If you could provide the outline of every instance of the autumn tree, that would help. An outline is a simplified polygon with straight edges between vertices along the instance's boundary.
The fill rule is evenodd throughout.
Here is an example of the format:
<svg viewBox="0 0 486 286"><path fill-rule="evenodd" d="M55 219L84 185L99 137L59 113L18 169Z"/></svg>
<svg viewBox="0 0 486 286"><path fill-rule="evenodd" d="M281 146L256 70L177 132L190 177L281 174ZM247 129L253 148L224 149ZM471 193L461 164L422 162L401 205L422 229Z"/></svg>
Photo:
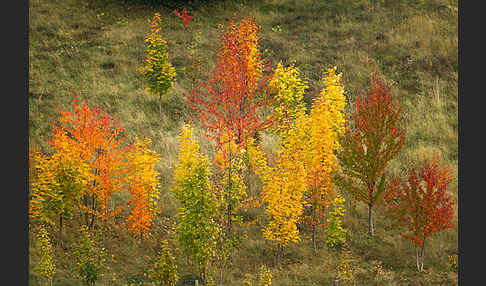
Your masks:
<svg viewBox="0 0 486 286"><path fill-rule="evenodd" d="M405 141L405 131L398 128L401 110L396 101L391 95L390 87L374 75L371 80L371 85L367 93L357 97L355 110L352 114L352 122L355 126L347 126L345 134L341 138L340 143L342 148L338 155L343 172L335 178L338 184L345 190L352 194L354 198L367 204L369 209L369 235L373 236L374 232L373 223L373 207L378 203L382 202L386 180L385 169L387 165L400 151Z"/></svg>
<svg viewBox="0 0 486 286"><path fill-rule="evenodd" d="M272 127L273 131L281 138L285 139L289 131L295 124L296 120L306 115L306 108L304 100L304 95L308 86L306 81L302 80L299 69L293 65L285 67L280 61L269 82L269 92L273 95L271 103L272 102L273 111L269 117L275 123Z"/></svg>
<svg viewBox="0 0 486 286"><path fill-rule="evenodd" d="M152 140L148 138L143 141L137 140L131 149L127 152L126 157L130 167L127 172L128 187L131 195L128 205L132 205L129 215L127 219L129 232L142 236L148 236L148 232L152 225L153 220L158 212L157 203L159 196L159 190L160 186L159 179L159 174L155 167L160 158L159 154L154 151L147 148Z"/></svg>
<svg viewBox="0 0 486 286"><path fill-rule="evenodd" d="M158 174L155 168L155 163L159 158L156 153L147 149L150 139L134 144L125 144L124 129L119 126L119 121L97 106L90 106L88 102L81 103L75 95L72 102L74 111L64 111L58 108L60 115L52 126L52 135L49 141L53 151L52 155L43 155L39 153L33 153L32 158L33 164L36 171L32 180L32 193L30 203L30 212L31 218L37 218L52 224L54 215L60 216L60 227L62 227L62 219L68 217L77 206L83 215L87 226L93 228L97 217L101 220L100 227L104 229L108 220L126 209L127 204L111 204L114 192L129 191L131 195L129 204L132 213L128 216L128 225L130 230L140 233L146 231L154 215L155 205L158 193Z"/></svg>
<svg viewBox="0 0 486 286"><path fill-rule="evenodd" d="M147 53L145 61L145 66L139 68L138 70L142 75L145 81L149 84L148 91L159 97L159 111L162 115L162 97L170 91L174 83L176 75L176 71L173 65L168 61L168 48L167 41L162 38L161 33L162 28L160 14L156 12L153 17L150 35L149 33L145 40L147 44L146 51Z"/></svg>
<svg viewBox="0 0 486 286"><path fill-rule="evenodd" d="M315 235L317 226L323 226L322 218L325 213L325 209L329 204L335 191L333 177L336 173L340 171L340 165L336 157L336 154L339 148L339 137L344 131L345 121L344 108L346 104L346 99L344 93L344 86L342 83L342 74L336 73L337 67L328 68L323 80L324 86L321 90L320 94L313 101L312 108L309 115L302 121L305 137L305 158L307 186L306 201L309 202L310 214L310 220L312 227L312 241L314 250L316 250L316 240Z"/></svg>
<svg viewBox="0 0 486 286"><path fill-rule="evenodd" d="M221 26L221 33L215 67L210 74L207 82L201 83L186 96L188 106L194 113L193 119L199 121L206 130L206 135L215 140L220 157L226 160L217 171L223 179L218 179L219 183L225 180L224 187L225 196L221 196L224 200L223 204L226 209L222 227L225 232L223 240L228 240L233 237L232 226L236 210L240 202L236 200L240 195L234 193L240 191L245 187L233 185L240 181L244 168L239 168L243 153L243 149L248 139L258 132L270 126L271 121L260 114L260 110L268 104L266 89L267 77L264 73L266 66L261 58L261 54L258 44L259 37L257 34L260 29L253 17L237 22L235 16L228 24Z"/></svg>
<svg viewBox="0 0 486 286"><path fill-rule="evenodd" d="M269 220L268 224L264 226L263 231L264 238L273 242L277 247L277 265L280 265L283 253L283 249L291 242L297 242L300 238L299 230L297 228L297 223L301 220L304 202L304 193L306 190L306 172L303 160L303 145L301 143L302 134L295 128L288 130L286 138L278 152L277 162L274 167L268 166L263 153L260 147L253 144L249 145L248 151L251 163L256 167L256 172L264 184L261 196L261 200L265 207L265 213Z"/></svg>
<svg viewBox="0 0 486 286"><path fill-rule="evenodd" d="M87 186L91 180L92 176L89 165L78 156L76 146L71 146L73 151L77 154L66 154L62 152L56 152L51 156L43 155L39 152L32 152L29 159L32 165L33 172L31 174L30 178L32 182L31 194L29 202L29 215L32 220L40 222L42 224L46 223L52 225L58 224L59 228L59 242L62 246L62 238L63 222L71 218L75 208L76 202L80 200L87 191Z"/></svg>
<svg viewBox="0 0 486 286"><path fill-rule="evenodd" d="M327 225L325 232L326 232L326 244L330 247L339 247L343 245L346 241L346 236L347 230L343 228L341 219L344 215L345 211L344 204L345 200L337 191L335 196L331 202L332 210L328 214L326 221Z"/></svg>
<svg viewBox="0 0 486 286"><path fill-rule="evenodd" d="M389 187L391 191L385 197L387 214L396 219L397 223L406 227L408 232L402 233L403 236L409 239L415 244L416 254L416 263L418 271L423 271L425 248L426 241L430 236L453 226L452 220L453 216L454 201L451 195L447 194L447 189L452 179L451 171L448 166L441 164L437 158L431 161L427 161L421 166L414 166L410 168L407 174L406 180L401 180L396 177L392 179Z"/></svg>
<svg viewBox="0 0 486 286"><path fill-rule="evenodd" d="M276 123L272 130L280 137L281 149L289 148L285 145L291 141L303 147L300 151L293 150L293 156L296 156L296 152L300 152L300 159L303 163L305 179L305 204L310 210L311 215L307 216L312 224L312 240L314 251L316 247L315 235L317 226L325 223L319 224L334 191L332 177L335 172L341 170L335 154L339 147L338 136L343 133L345 120L343 111L345 104L344 88L341 82L342 74L336 74L336 68L330 68L323 79L324 87L318 97L314 99L310 114L307 114L303 98L305 91L308 87L305 81L301 80L299 71L295 66L284 67L280 62L269 84L270 91L273 95L272 102L274 109L270 117ZM300 133L293 138L290 134Z"/></svg>
<svg viewBox="0 0 486 286"><path fill-rule="evenodd" d="M56 265L54 257L53 248L47 230L41 226L37 235L36 247L40 254L40 258L39 262L35 265L34 271L39 275L47 279L50 285L53 286L53 277L56 271Z"/></svg>
<svg viewBox="0 0 486 286"><path fill-rule="evenodd" d="M216 65L206 83L202 83L187 96L187 106L197 114L194 119L200 121L207 132L208 136L219 142L224 135L234 139L237 145L243 144L246 138L250 137L258 130L265 129L270 123L257 113L258 108L267 105L266 96L264 90L266 79L263 73L265 65L260 58L261 53L258 47L258 38L257 33L260 29L252 18L236 23L234 17L227 26L222 26L219 50L216 57Z"/></svg>
<svg viewBox="0 0 486 286"><path fill-rule="evenodd" d="M86 283L86 285L94 286L97 280L101 279L101 275L106 269L106 249L102 247L98 238L93 236L89 231L87 226L83 225L80 229L80 234L76 242L72 243L70 250L70 254L73 262L74 262L74 268L76 275Z"/></svg>
<svg viewBox="0 0 486 286"><path fill-rule="evenodd" d="M174 176L174 184L173 191L177 200L180 202L181 206L177 215L178 218L177 229L178 240L184 254L191 258L197 266L201 278L204 285L206 281L206 271L215 249L218 229L214 219L217 213L218 203L214 194L211 189L211 185L209 179L210 174L208 158L200 152L198 143L193 137L193 131L189 124L182 127L180 138L179 157Z"/></svg>
<svg viewBox="0 0 486 286"><path fill-rule="evenodd" d="M163 243L162 248L157 259L154 264L152 268L148 270L148 277L155 282L156 286L175 286L179 278L177 270L177 265L175 259L170 250L167 239Z"/></svg>
<svg viewBox="0 0 486 286"><path fill-rule="evenodd" d="M53 156L58 156L64 158L77 158L88 166L90 176L89 181L85 182L83 196L77 203L85 217L85 224L92 228L98 216L101 220L103 225L110 218L121 211L122 206L110 209L109 202L113 193L121 191L125 188L126 180L124 174L128 167L124 156L131 146L124 144L125 138L123 134L124 129L120 125L119 121L98 106L90 106L87 101L81 103L73 92L72 111L65 111L58 108L60 115L53 124L50 142L55 152Z"/></svg>

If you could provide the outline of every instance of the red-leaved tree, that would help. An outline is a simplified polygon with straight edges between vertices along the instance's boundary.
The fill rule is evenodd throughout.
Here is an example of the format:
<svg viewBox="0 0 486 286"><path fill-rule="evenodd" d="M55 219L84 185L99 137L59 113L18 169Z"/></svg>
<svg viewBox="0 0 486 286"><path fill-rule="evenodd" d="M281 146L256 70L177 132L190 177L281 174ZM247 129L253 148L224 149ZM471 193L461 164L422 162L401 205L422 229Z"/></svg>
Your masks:
<svg viewBox="0 0 486 286"><path fill-rule="evenodd" d="M342 168L342 174L336 176L336 183L352 194L354 198L367 204L369 208L369 235L373 236L374 232L373 225L373 208L376 204L381 202L384 192L386 179L385 170L387 165L401 150L405 141L405 131L398 128L398 122L401 110L396 101L391 95L390 86L384 83L374 75L368 92L362 96L357 96L356 109L352 114L353 130L347 125L345 134L340 139L342 150L337 154Z"/></svg>
<svg viewBox="0 0 486 286"><path fill-rule="evenodd" d="M454 201L451 195L448 195L446 191L452 179L451 171L446 165L442 165L437 158L432 161L426 161L421 167L415 166L408 171L406 181L401 181L397 178L392 178L390 186L391 191L384 197L387 204L386 213L397 220L399 224L406 226L409 232L401 234L410 240L415 244L416 252L416 264L419 271L423 271L425 245L426 241L430 236L453 226L452 220L453 216ZM421 250L419 255L419 246Z"/></svg>
<svg viewBox="0 0 486 286"><path fill-rule="evenodd" d="M222 26L222 34L220 38L220 44L215 67L206 83L202 83L187 96L187 106L197 114L193 118L201 122L203 127L208 131L206 135L216 141L219 149L225 153L221 156L228 161L224 165L229 169L224 171L228 177L227 194L227 228L231 230L232 203L231 185L232 179L232 167L235 162L240 161L239 152L244 146L247 138L255 135L255 133L270 126L271 121L259 114L259 108L267 105L266 84L268 77L264 75L265 63L260 59L261 53L258 47L258 38L257 33L260 29L253 17L236 23L234 17L227 26ZM236 145L236 149L228 147L234 144Z"/></svg>
<svg viewBox="0 0 486 286"><path fill-rule="evenodd" d="M253 17L237 22L235 17L226 25L222 25L218 52L216 58L216 64L207 81L200 84L186 97L188 107L194 111L193 119L198 120L206 130L206 135L216 141L218 151L217 158L218 174L219 178L216 188L222 191L218 194L222 203L220 218L221 229L225 229L224 238L220 243L220 249L224 249L223 245L228 245L226 253L218 258L220 262L220 283L222 283L222 269L223 261L231 254L233 236L232 229L232 222L236 219L236 210L240 207L242 199L246 196L244 184L242 178L243 166L243 150L248 138L253 137L258 132L269 127L272 120L260 114L261 108L269 104L267 93L267 84L269 76L265 74L266 65L261 58L261 53L258 46L258 37L257 33L260 29Z"/></svg>

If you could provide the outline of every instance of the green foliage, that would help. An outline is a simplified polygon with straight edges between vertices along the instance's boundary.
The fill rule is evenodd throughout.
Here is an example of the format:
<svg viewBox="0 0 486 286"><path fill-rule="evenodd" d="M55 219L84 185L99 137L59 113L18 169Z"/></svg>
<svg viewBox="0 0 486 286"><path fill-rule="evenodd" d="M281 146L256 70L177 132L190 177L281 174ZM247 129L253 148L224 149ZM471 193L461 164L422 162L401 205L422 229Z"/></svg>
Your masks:
<svg viewBox="0 0 486 286"><path fill-rule="evenodd" d="M38 275L43 277L47 279L52 286L52 279L56 272L56 265L55 260L53 254L53 250L48 233L45 228L41 226L41 227L37 236L37 241L36 245L38 250L40 254L40 259L36 266L35 266L34 270Z"/></svg>
<svg viewBox="0 0 486 286"><path fill-rule="evenodd" d="M345 200L338 192L336 196L331 202L332 209L329 213L327 218L326 239L326 244L330 247L337 247L343 245L346 241L346 236L347 230L342 227L342 223L341 218L344 214L345 210L344 205Z"/></svg>
<svg viewBox="0 0 486 286"><path fill-rule="evenodd" d="M175 286L177 281L179 278L177 270L177 267L174 256L171 253L167 240L165 240L163 244L162 249L159 255L158 259L154 264L152 268L148 270L148 277L153 280L157 286L165 285L163 286Z"/></svg>
<svg viewBox="0 0 486 286"><path fill-rule="evenodd" d="M453 272L458 272L458 258L457 254L453 254L448 257L449 263L449 270Z"/></svg>
<svg viewBox="0 0 486 286"><path fill-rule="evenodd" d="M280 62L274 72L274 74L269 84L270 90L274 93L273 100L274 114L272 115L277 123L274 128L277 135L283 138L287 136L288 131L298 118L302 117L306 112L306 108L303 100L305 92L308 86L306 81L301 80L299 69L292 65L286 68Z"/></svg>
<svg viewBox="0 0 486 286"><path fill-rule="evenodd" d="M147 50L146 65L139 70L149 85L149 90L160 98L164 95L169 92L173 85L175 80L176 74L175 68L173 66L168 60L168 48L167 43L160 35L161 28L160 23L161 21L159 12L154 14L151 33L144 41L148 43Z"/></svg>
<svg viewBox="0 0 486 286"><path fill-rule="evenodd" d="M336 278L341 281L345 282L349 282L354 280L354 271L352 263L352 254L348 247L349 246L345 246L341 253L340 260L339 264L337 268L337 273Z"/></svg>
<svg viewBox="0 0 486 286"><path fill-rule="evenodd" d="M259 279L258 286L270 286L272 283L272 275L270 271L265 265L261 265L260 269L259 270Z"/></svg>
<svg viewBox="0 0 486 286"><path fill-rule="evenodd" d="M105 248L100 246L100 245L92 236L89 232L87 226L82 226L80 229L80 235L77 242L74 242L71 247L71 252L73 260L75 264L74 268L76 275L84 281L88 285L95 285L95 282L100 279L101 275L105 269L106 256L106 252Z"/></svg>
<svg viewBox="0 0 486 286"><path fill-rule="evenodd" d="M268 286L272 285L272 274L268 268L263 264L259 267L258 274L258 280L256 285L259 286ZM246 274L244 279L243 282L243 286L253 286L254 278L255 275L251 274Z"/></svg>
<svg viewBox="0 0 486 286"><path fill-rule="evenodd" d="M208 158L200 153L198 144L192 137L192 129L189 124L182 128L180 138L179 161L175 169L173 191L177 200L180 202L181 206L177 215L178 221L176 228L179 242L184 254L190 257L197 265L203 276L214 252L218 230L214 218L217 213L218 205L214 195L211 190L209 179L210 174Z"/></svg>

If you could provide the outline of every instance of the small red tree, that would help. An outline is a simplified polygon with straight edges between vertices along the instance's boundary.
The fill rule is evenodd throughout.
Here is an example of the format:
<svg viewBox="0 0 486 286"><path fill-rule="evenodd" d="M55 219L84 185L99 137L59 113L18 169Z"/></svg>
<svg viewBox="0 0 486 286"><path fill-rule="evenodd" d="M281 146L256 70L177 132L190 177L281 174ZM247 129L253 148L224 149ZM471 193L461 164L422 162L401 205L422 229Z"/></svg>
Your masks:
<svg viewBox="0 0 486 286"><path fill-rule="evenodd" d="M446 166L440 164L437 158L435 160L425 162L422 167L413 166L408 172L406 181L401 181L396 178L392 178L390 189L392 190L384 197L387 204L386 212L400 223L406 226L409 232L401 234L410 240L415 244L416 252L416 264L419 271L423 271L425 244L427 238L434 234L454 226L452 222L454 202L452 196L446 193L447 188L452 178L450 169ZM421 251L419 256L419 247L421 247Z"/></svg>
<svg viewBox="0 0 486 286"><path fill-rule="evenodd" d="M401 109L391 95L389 85L385 84L374 75L372 79L372 83L367 93L357 97L356 110L352 115L353 129L347 126L345 134L340 139L342 150L337 154L342 168L342 174L336 176L336 183L349 192L357 199L367 204L369 208L369 236L374 235L372 210L374 206L381 201L386 180L385 169L387 165L401 150L405 141L405 130L399 130L397 125Z"/></svg>

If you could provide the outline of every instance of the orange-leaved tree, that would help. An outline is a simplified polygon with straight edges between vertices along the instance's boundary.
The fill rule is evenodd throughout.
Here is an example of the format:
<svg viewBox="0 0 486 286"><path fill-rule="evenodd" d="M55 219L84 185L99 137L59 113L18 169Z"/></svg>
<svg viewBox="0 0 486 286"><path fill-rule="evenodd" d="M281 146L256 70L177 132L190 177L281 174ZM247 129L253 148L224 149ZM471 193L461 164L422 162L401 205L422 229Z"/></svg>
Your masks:
<svg viewBox="0 0 486 286"><path fill-rule="evenodd" d="M128 151L126 157L129 164L127 175L128 186L131 196L128 205L132 205L130 213L127 219L128 225L128 229L133 233L147 236L148 232L152 225L153 220L158 212L157 203L159 196L159 190L160 186L159 179L159 174L155 167L160 158L159 154L154 151L147 148L151 141L150 137L142 141L137 139L131 150Z"/></svg>
<svg viewBox="0 0 486 286"><path fill-rule="evenodd" d="M397 178L392 179L389 187L391 191L385 195L385 200L387 204L386 212L400 224L407 228L408 232L401 235L411 240L415 244L416 252L416 262L418 271L423 271L425 245L426 241L430 236L453 226L453 217L454 201L452 195L446 193L452 178L451 171L449 167L439 162L438 157L433 160L426 161L420 166L413 166L409 170L405 181ZM421 247L420 256L419 253L419 247Z"/></svg>
<svg viewBox="0 0 486 286"><path fill-rule="evenodd" d="M369 235L373 236L374 232L373 223L373 208L377 203L381 203L385 189L386 181L385 169L387 165L401 150L406 138L404 130L400 130L398 126L401 110L396 101L391 95L391 87L374 75L371 79L371 85L367 93L357 97L356 108L352 115L353 128L347 125L345 135L340 138L341 150L338 154L339 160L342 167L342 174L336 175L336 182L345 190L351 193L355 199L367 203L369 210Z"/></svg>
<svg viewBox="0 0 486 286"><path fill-rule="evenodd" d="M266 90L268 77L265 73L266 64L261 58L261 54L258 44L259 37L257 33L260 29L253 17L237 22L235 16L226 26L222 25L218 52L216 56L216 64L207 81L198 85L186 98L188 107L194 111L194 119L199 121L206 130L206 135L216 141L219 157L226 161L219 164L217 182L223 182L225 195L220 197L224 200L225 216L221 229L225 230L224 244L228 246L228 253L231 253L231 246L227 243L233 239L232 225L238 208L240 204L239 198L244 198L237 193L244 190L244 186L235 186L235 184L242 184L241 176L244 169L239 167L244 154L243 150L248 138L252 137L258 132L270 126L271 120L263 116L260 111L269 103Z"/></svg>
<svg viewBox="0 0 486 286"><path fill-rule="evenodd" d="M72 103L74 111L64 111L58 108L60 115L52 126L52 135L49 141L54 153L50 155L43 155L37 152L33 154L33 163L36 170L32 183L32 196L30 201L32 218L40 218L44 221L52 222L52 214L60 215L62 227L62 219L68 213L72 211L74 206L78 206L85 219L85 224L92 227L97 217L101 219L101 227L105 227L107 221L122 211L126 204L114 205L112 199L113 193L131 189L133 194L143 192L151 195L132 197L131 204L135 201L153 197L157 192L157 174L154 169L154 162L159 158L154 152L146 149L148 143L124 144L123 130L116 119L97 106L90 106L88 102L81 103L73 93L74 97ZM141 189L137 192L133 192L134 187ZM139 207L138 203L132 205Z"/></svg>
<svg viewBox="0 0 486 286"><path fill-rule="evenodd" d="M259 114L259 108L267 105L268 101L265 90L267 78L264 74L265 65L261 57L261 53L258 46L258 32L260 28L255 22L253 17L237 22L234 17L228 25L222 27L219 50L217 54L216 66L212 72L208 81L199 85L187 98L188 107L196 113L195 120L199 120L207 131L207 136L215 140L222 156L227 162L219 166L225 167L219 171L227 178L225 202L227 211L226 220L226 233L231 234L232 217L238 203L233 198L232 185L235 180L232 176L241 176L241 171L234 171L235 162L241 161L241 151L248 138L252 137L255 133L266 128L270 125L270 120Z"/></svg>

